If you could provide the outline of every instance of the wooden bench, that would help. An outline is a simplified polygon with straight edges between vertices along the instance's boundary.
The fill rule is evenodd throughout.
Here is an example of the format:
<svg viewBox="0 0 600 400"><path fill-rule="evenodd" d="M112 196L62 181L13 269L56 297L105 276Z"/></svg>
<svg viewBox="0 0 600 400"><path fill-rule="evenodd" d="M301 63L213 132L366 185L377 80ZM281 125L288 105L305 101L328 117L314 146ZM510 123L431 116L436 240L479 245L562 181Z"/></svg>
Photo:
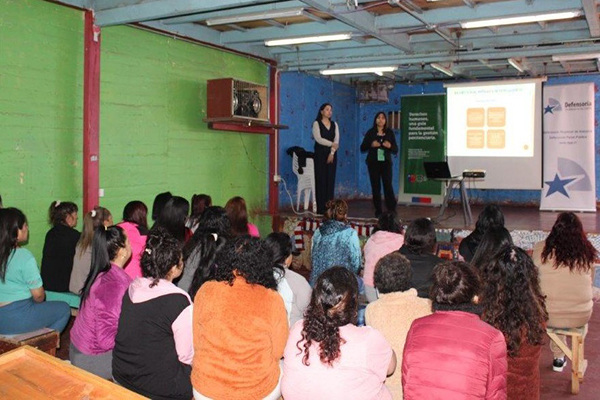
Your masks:
<svg viewBox="0 0 600 400"><path fill-rule="evenodd" d="M36 348L53 356L56 356L56 350L60 344L60 340L58 332L48 328L43 328L38 330L15 335L0 335L0 354L4 353L22 346L28 345Z"/></svg>
<svg viewBox="0 0 600 400"><path fill-rule="evenodd" d="M574 395L579 393L579 385L583 380L587 365L587 361L584 357L584 338L587 332L588 326L587 323L585 326L577 328L547 328L547 333L551 340L564 352L566 357L571 361L571 369L572 373L571 380L571 391ZM571 336L571 349L557 336L560 335Z"/></svg>

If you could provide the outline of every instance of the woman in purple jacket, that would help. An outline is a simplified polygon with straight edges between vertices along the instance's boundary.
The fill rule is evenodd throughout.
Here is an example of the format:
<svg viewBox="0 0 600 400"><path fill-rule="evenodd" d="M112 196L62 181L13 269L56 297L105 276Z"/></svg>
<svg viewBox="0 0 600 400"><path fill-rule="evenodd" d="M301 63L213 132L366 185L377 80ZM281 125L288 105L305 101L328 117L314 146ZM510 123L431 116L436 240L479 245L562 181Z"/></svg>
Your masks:
<svg viewBox="0 0 600 400"><path fill-rule="evenodd" d="M90 272L81 293L81 307L70 334L71 343L70 348L70 359L72 364L99 376L108 379L112 378L112 351L114 346L123 295L131 282L131 278L124 272L123 267L131 256L131 249L129 241L123 229L117 226L112 226L107 228L99 227L94 234L92 252L92 263Z"/></svg>

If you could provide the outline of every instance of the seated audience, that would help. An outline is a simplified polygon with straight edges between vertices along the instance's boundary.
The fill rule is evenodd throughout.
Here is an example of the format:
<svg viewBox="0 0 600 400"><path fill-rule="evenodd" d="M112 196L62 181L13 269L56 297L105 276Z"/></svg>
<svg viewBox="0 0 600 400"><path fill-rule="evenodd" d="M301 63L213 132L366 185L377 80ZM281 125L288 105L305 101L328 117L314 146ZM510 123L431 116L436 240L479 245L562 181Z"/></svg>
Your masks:
<svg viewBox="0 0 600 400"><path fill-rule="evenodd" d="M153 399L175 399L188 400L192 398L192 388L190 380L191 364L194 352L192 344L192 321L193 307L189 295L171 282L181 274L183 267L181 251L181 243L160 226L149 233L141 261L143 277L135 279L131 284L123 297L122 306L113 353L113 377L120 384L128 389Z"/></svg>
<svg viewBox="0 0 600 400"><path fill-rule="evenodd" d="M478 296L480 285L476 271L466 263L457 261L440 263L434 270L431 292L434 314L414 320L406 339L402 364L402 379L405 399L484 399L505 400L507 396L507 356L505 339L501 332L480 319L481 309L478 305ZM522 399L508 396L509 399Z"/></svg>
<svg viewBox="0 0 600 400"><path fill-rule="evenodd" d="M282 393L285 400L322 399L392 399L391 394L383 382L396 370L396 356L390 345L378 331L370 327L356 327L358 307L358 285L354 274L341 266L334 266L321 274L317 280L304 320L298 321L291 329L284 355L284 372L282 384Z"/></svg>
<svg viewBox="0 0 600 400"><path fill-rule="evenodd" d="M429 298L429 292L432 282L432 273L435 266L443 260L435 255L437 250L437 241L436 234L433 222L426 218L418 218L408 225L405 235L404 244L398 251L410 261L412 269L412 277L410 287L414 288L418 291L418 296L424 298Z"/></svg>
<svg viewBox="0 0 600 400"><path fill-rule="evenodd" d="M248 222L248 214L245 200L241 197L237 196L230 199L225 205L225 209L230 219L231 223L233 236L248 235L255 237L261 237L258 229L255 225Z"/></svg>
<svg viewBox="0 0 600 400"><path fill-rule="evenodd" d="M376 288L379 294L379 299L369 304L366 309L366 323L381 332L392 347L398 358L398 364L402 364L402 355L407 334L413 321L418 318L431 314L431 300L419 298L416 289L410 287L412 272L411 265L407 258L397 252L393 252L381 258L375 266L374 280ZM387 379L386 384L395 399L403 399L401 373L396 373Z"/></svg>
<svg viewBox="0 0 600 400"><path fill-rule="evenodd" d="M123 270L124 266L131 256L131 248L127 237L123 229L117 226L112 226L107 228L101 227L94 234L92 253L92 267L81 293L81 303L78 314L70 333L70 342L69 357L72 364L87 371L106 379L112 379L112 351L114 347L121 307L122 298L132 279Z"/></svg>
<svg viewBox="0 0 600 400"><path fill-rule="evenodd" d="M111 213L106 208L100 207L96 207L84 215L83 220L83 229L79 240L77 243L75 254L73 260L73 268L71 274L69 286L69 291L75 294L80 295L91 269L92 247L94 233L99 226L107 227L113 225L113 219Z"/></svg>
<svg viewBox="0 0 600 400"><path fill-rule="evenodd" d="M540 393L540 382L539 363L542 345L546 336L545 328L547 316L544 300L540 288L537 268L525 251L515 246L507 246L482 267L482 277L483 286L480 304L482 305L482 319L503 333L507 342L508 358L507 398L520 400L539 399Z"/></svg>
<svg viewBox="0 0 600 400"><path fill-rule="evenodd" d="M229 240L218 254L215 262L217 266L214 279L203 284L195 296L193 325L195 354L193 363L192 378L195 399L277 399L281 396L280 389L281 370L279 366L288 334L288 325L283 301L276 291L277 285L270 253L264 241L245 235Z"/></svg>
<svg viewBox="0 0 600 400"><path fill-rule="evenodd" d="M208 207L212 206L212 200L211 196L204 194L193 194L191 201L191 214L186 223L186 227L190 229L194 233L198 227L201 218L204 212Z"/></svg>
<svg viewBox="0 0 600 400"><path fill-rule="evenodd" d="M25 215L19 210L15 208L2 208L0 212L0 334L18 334L37 330L45 327L61 332L68 323L70 316L70 308L67 303L59 301L51 301L45 302L45 293L37 264L31 252L24 248L19 247L20 243L26 242L28 238L28 225Z"/></svg>
<svg viewBox="0 0 600 400"><path fill-rule="evenodd" d="M306 279L301 275L289 269L292 262L292 245L291 238L286 234L282 232L273 232L267 236L265 240L273 255L273 262L284 268L284 275L278 284L278 291L284 300L288 314L288 320L291 326L301 319L310 301L312 290Z"/></svg>
<svg viewBox="0 0 600 400"><path fill-rule="evenodd" d="M503 227L493 227L488 229L483 236L477 249L470 263L474 267L479 271L481 271L482 266L497 253L507 246L513 245L513 240L508 230Z"/></svg>
<svg viewBox="0 0 600 400"><path fill-rule="evenodd" d="M348 204L343 200L329 200L326 204L326 210L324 216L323 222L313 235L311 257L312 268L310 276L310 285L314 286L319 275L328 269L336 265L343 266L355 274L358 274L361 264L361 252L358 234L347 222Z"/></svg>
<svg viewBox="0 0 600 400"><path fill-rule="evenodd" d="M365 293L368 303L377 300L377 294L374 287L373 278L375 265L380 258L400 248L404 242L403 229L402 224L394 212L385 212L379 216L378 223L374 232L366 242L363 249L365 265L363 276L365 287Z"/></svg>
<svg viewBox="0 0 600 400"><path fill-rule="evenodd" d="M160 226L181 242L182 246L192 235L190 231L185 225L189 211L189 203L185 198L177 196L172 196L165 204L152 228L153 230Z"/></svg>
<svg viewBox="0 0 600 400"><path fill-rule="evenodd" d="M465 261L470 262L474 256L481 240L483 236L490 227L504 227L504 215L498 206L492 204L486 206L479 215L474 231L462 240L459 246L459 252Z"/></svg>
<svg viewBox="0 0 600 400"><path fill-rule="evenodd" d="M592 287L592 279L597 251L587 238L580 220L573 212L562 212L558 217L547 239L535 245L533 251L533 260L539 271L541 292L545 295L546 306L548 313L548 326L559 328L572 328L581 327L588 323L593 310ZM563 370L566 362L564 352L551 340L550 345L554 356L553 370L559 372ZM566 343L566 336L560 335L561 340Z"/></svg>
<svg viewBox="0 0 600 400"><path fill-rule="evenodd" d="M73 228L77 225L78 213L78 208L76 204L71 202L65 202L55 201L51 203L49 210L49 218L50 222L53 226L46 234L43 250L41 269L41 274L44 284L45 290L60 292L69 292L69 286L73 263L76 247L80 237L80 233Z"/></svg>
<svg viewBox="0 0 600 400"><path fill-rule="evenodd" d="M200 223L198 228L192 237L186 244L183 250L184 268L183 274L177 284L181 288L189 293L191 298L194 298L199 288L207 281L214 277L214 261L217 253L223 246L225 242L231 238L231 224L224 207L212 206L207 208L200 219Z"/></svg>
<svg viewBox="0 0 600 400"><path fill-rule="evenodd" d="M132 254L131 258L125 266L124 270L133 280L142 276L140 261L143 250L145 246L148 233L147 216L148 208L142 201L131 201L124 207L123 214L123 221L118 224L125 232L129 240L131 246Z"/></svg>

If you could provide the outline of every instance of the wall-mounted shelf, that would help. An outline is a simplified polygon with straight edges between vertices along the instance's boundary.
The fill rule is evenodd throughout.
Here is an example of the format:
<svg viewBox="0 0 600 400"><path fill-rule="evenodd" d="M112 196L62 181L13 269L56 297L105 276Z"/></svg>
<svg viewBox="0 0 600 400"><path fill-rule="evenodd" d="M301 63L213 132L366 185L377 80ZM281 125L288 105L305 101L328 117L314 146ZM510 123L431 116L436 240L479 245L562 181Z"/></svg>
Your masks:
<svg viewBox="0 0 600 400"><path fill-rule="evenodd" d="M274 124L266 121L255 120L243 117L230 116L232 117L220 118L206 118L202 120L207 123L210 129L217 130L241 132L261 134L274 134L277 130L284 129L288 129L288 125Z"/></svg>

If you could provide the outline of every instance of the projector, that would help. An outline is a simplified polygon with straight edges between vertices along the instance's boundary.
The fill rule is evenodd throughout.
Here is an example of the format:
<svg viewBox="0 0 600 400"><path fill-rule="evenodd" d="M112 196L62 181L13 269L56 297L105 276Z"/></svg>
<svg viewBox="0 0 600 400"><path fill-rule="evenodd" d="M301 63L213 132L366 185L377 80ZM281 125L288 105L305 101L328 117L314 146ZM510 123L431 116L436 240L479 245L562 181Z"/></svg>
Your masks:
<svg viewBox="0 0 600 400"><path fill-rule="evenodd" d="M463 178L485 178L486 170L480 169L472 169L470 170L464 170L462 174Z"/></svg>

